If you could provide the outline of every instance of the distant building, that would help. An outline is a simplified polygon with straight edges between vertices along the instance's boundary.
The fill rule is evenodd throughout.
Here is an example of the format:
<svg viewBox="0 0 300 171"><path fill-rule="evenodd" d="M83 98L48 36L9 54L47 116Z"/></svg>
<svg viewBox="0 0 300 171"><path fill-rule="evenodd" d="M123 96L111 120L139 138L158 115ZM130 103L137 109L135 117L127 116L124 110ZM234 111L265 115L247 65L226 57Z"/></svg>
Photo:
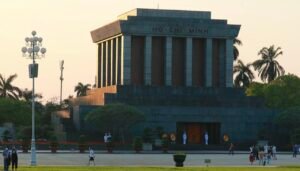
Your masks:
<svg viewBox="0 0 300 171"><path fill-rule="evenodd" d="M188 138L188 144L204 144L204 133L207 132L209 137L209 144L221 144L224 136L231 141L243 143L256 140L258 131L265 127L270 127L275 112L265 107L262 99L254 97L246 97L242 89L233 88L233 41L238 35L241 26L228 24L226 20L211 19L211 12L150 9L135 9L117 17L116 21L101 27L91 32L92 40L98 45L97 78L97 88L89 91L87 96L74 99L73 118L78 129L85 129L83 118L85 113L96 106L114 103L124 103L132 105L143 111L146 115L146 122L137 127L141 129L147 127L152 128L163 127L165 132L177 134L177 143L181 143L181 134L186 131Z"/></svg>

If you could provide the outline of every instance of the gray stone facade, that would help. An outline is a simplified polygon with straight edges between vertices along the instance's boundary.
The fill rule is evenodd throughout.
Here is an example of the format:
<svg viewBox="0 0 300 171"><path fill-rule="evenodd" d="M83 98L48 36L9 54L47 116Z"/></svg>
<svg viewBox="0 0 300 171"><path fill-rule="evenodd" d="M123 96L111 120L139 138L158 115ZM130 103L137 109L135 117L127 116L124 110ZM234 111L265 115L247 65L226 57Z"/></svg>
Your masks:
<svg viewBox="0 0 300 171"><path fill-rule="evenodd" d="M146 122L135 128L137 133L141 135L143 128L151 128L162 127L166 133L171 133L180 134L178 131L178 123L218 123L220 126L217 140L219 141L213 144L219 144L223 142L222 138L225 134L229 136L231 141L239 143L255 142L258 138L259 131L263 128L272 128L271 122L277 113L276 111L266 108L262 99L255 97L246 97L242 89L230 88L201 88L187 87L183 88L167 87L160 87L144 86L140 87L128 86L118 86L116 94L105 94L105 100L106 104L123 103L137 107L140 110L146 115ZM91 106L90 110L88 106L84 105L81 110L86 112L95 108L95 106ZM84 116L81 115L82 121ZM86 125L82 123L81 125Z"/></svg>

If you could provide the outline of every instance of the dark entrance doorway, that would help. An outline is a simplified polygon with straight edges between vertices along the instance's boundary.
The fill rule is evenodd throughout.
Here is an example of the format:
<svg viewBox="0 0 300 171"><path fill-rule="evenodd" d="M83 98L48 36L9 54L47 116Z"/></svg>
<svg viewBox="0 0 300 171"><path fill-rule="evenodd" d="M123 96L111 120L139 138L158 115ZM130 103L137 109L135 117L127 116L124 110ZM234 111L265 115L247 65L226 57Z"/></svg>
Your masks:
<svg viewBox="0 0 300 171"><path fill-rule="evenodd" d="M177 143L182 144L183 142L182 136L184 132L185 131L186 131L187 137L187 144L204 144L204 138L205 132L207 132L209 137L208 143L211 144L219 144L220 142L220 123L210 123L192 122L180 122L176 123L177 130L176 134L177 132L176 138L177 136Z"/></svg>

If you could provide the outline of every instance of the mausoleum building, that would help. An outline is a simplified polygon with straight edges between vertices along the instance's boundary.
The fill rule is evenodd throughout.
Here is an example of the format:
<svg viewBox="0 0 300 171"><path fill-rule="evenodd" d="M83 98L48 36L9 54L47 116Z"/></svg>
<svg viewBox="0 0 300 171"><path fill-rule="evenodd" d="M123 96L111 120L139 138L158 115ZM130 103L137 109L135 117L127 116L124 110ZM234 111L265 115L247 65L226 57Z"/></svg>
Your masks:
<svg viewBox="0 0 300 171"><path fill-rule="evenodd" d="M87 96L76 98L73 102L73 113L72 118L78 130L89 129L84 120L84 115L93 108L113 103L125 103L136 107L145 113L146 121L134 130L141 130L146 127L151 128L162 127L165 132L177 135L176 143L181 143L181 136L184 130L187 134L187 144L202 144L205 132L209 135L209 144L221 144L224 136L229 137L231 141L240 143L257 141L258 132L262 129L271 127L271 121L274 116L275 112L265 107L263 100L259 98L245 96L244 90L233 87L233 41L238 36L240 25L228 24L227 20L211 19L211 12L201 11L192 11L149 9L135 9L119 16L116 21L91 31L92 40L98 47L96 88L89 91Z"/></svg>

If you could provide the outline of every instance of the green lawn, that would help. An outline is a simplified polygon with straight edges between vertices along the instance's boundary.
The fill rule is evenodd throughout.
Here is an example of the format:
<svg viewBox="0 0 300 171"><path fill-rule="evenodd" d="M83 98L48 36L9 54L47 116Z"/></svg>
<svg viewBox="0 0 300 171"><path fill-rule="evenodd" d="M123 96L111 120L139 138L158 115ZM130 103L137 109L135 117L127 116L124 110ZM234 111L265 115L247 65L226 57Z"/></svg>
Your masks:
<svg viewBox="0 0 300 171"><path fill-rule="evenodd" d="M300 166L278 167L227 167L186 167L182 168L166 167L91 167L93 166L87 167L69 167L65 166L61 167L48 167L40 166L38 167L21 167L17 170L20 171L171 171L175 170L192 171L274 171L300 171Z"/></svg>

